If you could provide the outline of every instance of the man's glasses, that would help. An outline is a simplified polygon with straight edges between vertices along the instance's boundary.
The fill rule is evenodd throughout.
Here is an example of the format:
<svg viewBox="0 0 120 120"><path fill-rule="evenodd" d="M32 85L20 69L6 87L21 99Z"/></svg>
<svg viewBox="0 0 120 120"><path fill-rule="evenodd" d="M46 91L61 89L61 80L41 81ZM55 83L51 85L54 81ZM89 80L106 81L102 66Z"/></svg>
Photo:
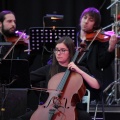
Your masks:
<svg viewBox="0 0 120 120"><path fill-rule="evenodd" d="M69 50L63 49L58 50L60 49L54 49L54 53L57 54L58 53L63 54L67 51Z"/></svg>

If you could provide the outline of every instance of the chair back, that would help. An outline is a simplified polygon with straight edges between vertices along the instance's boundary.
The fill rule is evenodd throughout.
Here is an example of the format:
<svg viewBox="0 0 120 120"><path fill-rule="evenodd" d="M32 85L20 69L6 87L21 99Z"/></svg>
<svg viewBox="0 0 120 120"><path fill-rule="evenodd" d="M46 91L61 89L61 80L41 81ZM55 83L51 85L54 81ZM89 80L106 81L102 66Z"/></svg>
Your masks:
<svg viewBox="0 0 120 120"><path fill-rule="evenodd" d="M89 114L89 112L90 100L90 92L87 88L86 90L86 94L84 95L82 99L82 103L86 103L87 105L87 109L86 109Z"/></svg>

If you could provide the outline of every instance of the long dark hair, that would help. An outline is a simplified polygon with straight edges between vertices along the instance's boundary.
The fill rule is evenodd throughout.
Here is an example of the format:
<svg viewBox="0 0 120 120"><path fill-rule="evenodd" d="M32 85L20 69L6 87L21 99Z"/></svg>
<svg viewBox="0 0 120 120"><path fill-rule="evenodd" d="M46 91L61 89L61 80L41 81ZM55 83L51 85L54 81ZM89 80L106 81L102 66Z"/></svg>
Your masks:
<svg viewBox="0 0 120 120"><path fill-rule="evenodd" d="M73 40L69 37L67 36L63 36L65 37L61 37L56 43L56 45L60 43L64 43L68 49L70 54L70 62L75 52L75 48ZM51 77L56 74L58 73L59 68L59 64L57 60L56 61L55 53L53 53L52 68L51 66L50 75Z"/></svg>
<svg viewBox="0 0 120 120"><path fill-rule="evenodd" d="M7 10L3 10L5 11L0 12L0 22L4 23L3 22L5 18L5 15L10 14L16 15L11 11Z"/></svg>

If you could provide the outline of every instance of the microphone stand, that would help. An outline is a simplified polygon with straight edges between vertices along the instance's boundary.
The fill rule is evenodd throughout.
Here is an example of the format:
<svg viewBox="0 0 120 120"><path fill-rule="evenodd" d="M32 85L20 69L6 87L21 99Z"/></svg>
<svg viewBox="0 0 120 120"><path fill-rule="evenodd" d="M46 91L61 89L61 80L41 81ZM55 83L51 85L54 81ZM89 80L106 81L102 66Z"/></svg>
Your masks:
<svg viewBox="0 0 120 120"><path fill-rule="evenodd" d="M115 97L115 86L119 84L120 84L120 79L118 79L118 80L111 83L105 88L103 92L104 94L107 93L108 90L112 87L111 91L108 95L106 99L106 104L111 105L112 105L113 102L116 102ZM117 101L118 103L120 99L117 99Z"/></svg>
<svg viewBox="0 0 120 120"><path fill-rule="evenodd" d="M111 24L106 26L103 28L101 29L103 30L108 29L106 28L112 27L112 29L113 31L113 27L118 26L119 25L119 21L117 22L111 23Z"/></svg>
<svg viewBox="0 0 120 120"><path fill-rule="evenodd" d="M111 5L106 8L108 9L112 7L112 6L118 2L120 2L119 0L115 0Z"/></svg>

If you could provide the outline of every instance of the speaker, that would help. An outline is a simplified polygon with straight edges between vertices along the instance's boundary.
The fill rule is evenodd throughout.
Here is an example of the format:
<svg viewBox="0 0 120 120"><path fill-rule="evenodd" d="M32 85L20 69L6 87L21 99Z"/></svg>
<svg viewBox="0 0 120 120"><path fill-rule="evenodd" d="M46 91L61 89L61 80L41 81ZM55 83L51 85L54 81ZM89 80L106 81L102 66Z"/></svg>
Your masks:
<svg viewBox="0 0 120 120"><path fill-rule="evenodd" d="M0 115L2 120L9 120L11 118L15 118L22 115L23 114L25 114L27 106L27 93L28 89L12 88L7 89L9 88L5 89L4 91L4 89L0 89L0 107L1 109L4 104L5 111L0 110L2 111L0 111Z"/></svg>

